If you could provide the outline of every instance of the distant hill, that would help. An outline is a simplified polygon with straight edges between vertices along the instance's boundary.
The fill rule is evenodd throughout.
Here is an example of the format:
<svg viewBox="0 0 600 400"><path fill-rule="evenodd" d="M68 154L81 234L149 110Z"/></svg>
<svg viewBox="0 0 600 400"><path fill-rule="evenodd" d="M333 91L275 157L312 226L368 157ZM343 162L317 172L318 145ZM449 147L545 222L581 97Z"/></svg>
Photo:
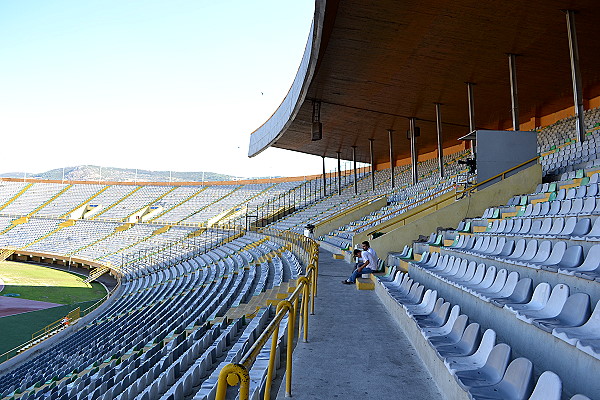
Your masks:
<svg viewBox="0 0 600 400"><path fill-rule="evenodd" d="M229 175L210 172L177 172L141 170L129 169L106 167L102 167L90 165L80 165L82 166L68 167L64 167L64 180L92 181L102 179L102 180L132 182L136 181L141 182L191 182L214 181L248 179L249 178L239 178ZM26 175L27 178L54 180L62 180L63 169L59 168L40 173L30 174ZM0 173L0 177L23 178L26 173L20 172L12 172L8 173Z"/></svg>

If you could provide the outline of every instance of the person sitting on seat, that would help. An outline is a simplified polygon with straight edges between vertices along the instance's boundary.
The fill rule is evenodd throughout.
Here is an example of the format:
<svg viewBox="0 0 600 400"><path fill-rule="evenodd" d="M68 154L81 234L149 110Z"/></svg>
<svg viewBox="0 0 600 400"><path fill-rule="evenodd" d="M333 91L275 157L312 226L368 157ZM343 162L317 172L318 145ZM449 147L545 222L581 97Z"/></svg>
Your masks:
<svg viewBox="0 0 600 400"><path fill-rule="evenodd" d="M353 252L353 256L356 262L355 265L354 270L358 268L362 262L362 250L358 249L354 249Z"/></svg>
<svg viewBox="0 0 600 400"><path fill-rule="evenodd" d="M356 279L359 275L371 273L377 270L377 262L378 258L376 252L370 246L369 241L363 241L362 244L362 249L361 255L363 262L359 264L350 277L341 283L347 284L351 284L355 283Z"/></svg>

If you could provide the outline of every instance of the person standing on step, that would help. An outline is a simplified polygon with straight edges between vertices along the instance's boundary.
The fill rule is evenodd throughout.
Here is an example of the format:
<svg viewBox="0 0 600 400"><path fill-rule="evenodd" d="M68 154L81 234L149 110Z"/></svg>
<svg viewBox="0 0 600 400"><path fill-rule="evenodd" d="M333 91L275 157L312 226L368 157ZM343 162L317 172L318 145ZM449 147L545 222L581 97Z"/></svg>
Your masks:
<svg viewBox="0 0 600 400"><path fill-rule="evenodd" d="M368 241L364 241L362 244L362 249L361 255L363 262L359 264L350 277L341 283L347 284L351 284L355 283L356 279L359 275L371 273L377 271L378 258L375 250L371 248Z"/></svg>

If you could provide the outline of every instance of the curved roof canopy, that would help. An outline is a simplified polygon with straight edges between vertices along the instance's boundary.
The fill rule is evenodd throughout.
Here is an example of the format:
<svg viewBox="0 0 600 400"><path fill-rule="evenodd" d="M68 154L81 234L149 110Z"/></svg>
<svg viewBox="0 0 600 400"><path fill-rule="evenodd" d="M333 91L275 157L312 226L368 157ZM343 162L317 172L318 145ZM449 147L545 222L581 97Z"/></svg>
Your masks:
<svg viewBox="0 0 600 400"><path fill-rule="evenodd" d="M600 8L596 0L569 1L555 0L501 1L457 0L402 0L316 0L313 27L298 74L287 97L269 120L252 134L249 155L253 156L270 146L330 157L352 158L352 146L357 146L357 161L369 162L369 138L374 139L375 163L389 161L388 129L395 129L394 152L399 159L410 155L409 143L406 137L410 117L415 117L421 130L418 146L421 153L436 150L435 103L441 103L444 146L456 145L458 138L468 133L467 81L474 83L475 120L478 128L507 129L511 127L511 108L508 53L518 54L516 63L521 124L533 118L543 109L546 113L561 110L573 105L572 85L565 9L578 10L575 18L585 99L600 94L600 54L597 43L600 32ZM322 141L311 141L312 100L321 101Z"/></svg>

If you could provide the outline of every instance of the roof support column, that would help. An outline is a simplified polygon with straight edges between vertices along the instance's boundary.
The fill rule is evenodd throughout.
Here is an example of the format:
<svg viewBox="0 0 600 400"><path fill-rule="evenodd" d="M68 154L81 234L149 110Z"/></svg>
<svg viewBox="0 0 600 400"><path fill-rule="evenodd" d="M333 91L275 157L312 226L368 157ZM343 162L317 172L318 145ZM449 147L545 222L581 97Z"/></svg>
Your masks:
<svg viewBox="0 0 600 400"><path fill-rule="evenodd" d="M418 172L417 168L418 158L418 154L416 144L415 125L416 127L416 118L412 117L409 120L409 133L411 156L411 162L412 182L414 186L418 181Z"/></svg>
<svg viewBox="0 0 600 400"><path fill-rule="evenodd" d="M356 150L356 145L352 146L353 165L354 183L354 190L355 194L358 194L358 190L357 171Z"/></svg>
<svg viewBox="0 0 600 400"><path fill-rule="evenodd" d="M437 145L437 146L439 173L440 178L444 178L445 173L444 168L443 157L442 134L441 110L441 103L435 103L436 121Z"/></svg>
<svg viewBox="0 0 600 400"><path fill-rule="evenodd" d="M342 188L341 177L341 152L339 151L337 151L337 181L338 191L338 195L341 195Z"/></svg>
<svg viewBox="0 0 600 400"><path fill-rule="evenodd" d="M327 195L326 190L326 171L325 160L325 156L322 156L322 171L323 189L323 195L324 197Z"/></svg>
<svg viewBox="0 0 600 400"><path fill-rule="evenodd" d="M474 104L473 89L474 83L470 82L466 82L468 90L468 104L469 126L469 133L476 131L475 123ZM474 158L476 152L474 140L471 140L470 143L471 148L471 152Z"/></svg>
<svg viewBox="0 0 600 400"><path fill-rule="evenodd" d="M511 105L513 129L515 131L520 131L519 114L518 94L517 87L516 64L516 54L508 54L509 67L510 79L511 101Z"/></svg>
<svg viewBox="0 0 600 400"><path fill-rule="evenodd" d="M580 142L585 140L584 106L583 101L582 86L581 75L579 65L579 58L575 24L575 10L566 10L566 15L570 55L571 73L573 88L576 122L576 126L577 138Z"/></svg>
<svg viewBox="0 0 600 400"><path fill-rule="evenodd" d="M370 161L371 167L371 175L372 191L375 191L375 174L374 153L374 139L370 137L369 142Z"/></svg>
<svg viewBox="0 0 600 400"><path fill-rule="evenodd" d="M391 177L390 179L391 185L391 189L394 189L395 185L394 166L394 162L393 141L393 134L394 130L392 129L388 129L387 132L388 132L389 148L390 170Z"/></svg>

